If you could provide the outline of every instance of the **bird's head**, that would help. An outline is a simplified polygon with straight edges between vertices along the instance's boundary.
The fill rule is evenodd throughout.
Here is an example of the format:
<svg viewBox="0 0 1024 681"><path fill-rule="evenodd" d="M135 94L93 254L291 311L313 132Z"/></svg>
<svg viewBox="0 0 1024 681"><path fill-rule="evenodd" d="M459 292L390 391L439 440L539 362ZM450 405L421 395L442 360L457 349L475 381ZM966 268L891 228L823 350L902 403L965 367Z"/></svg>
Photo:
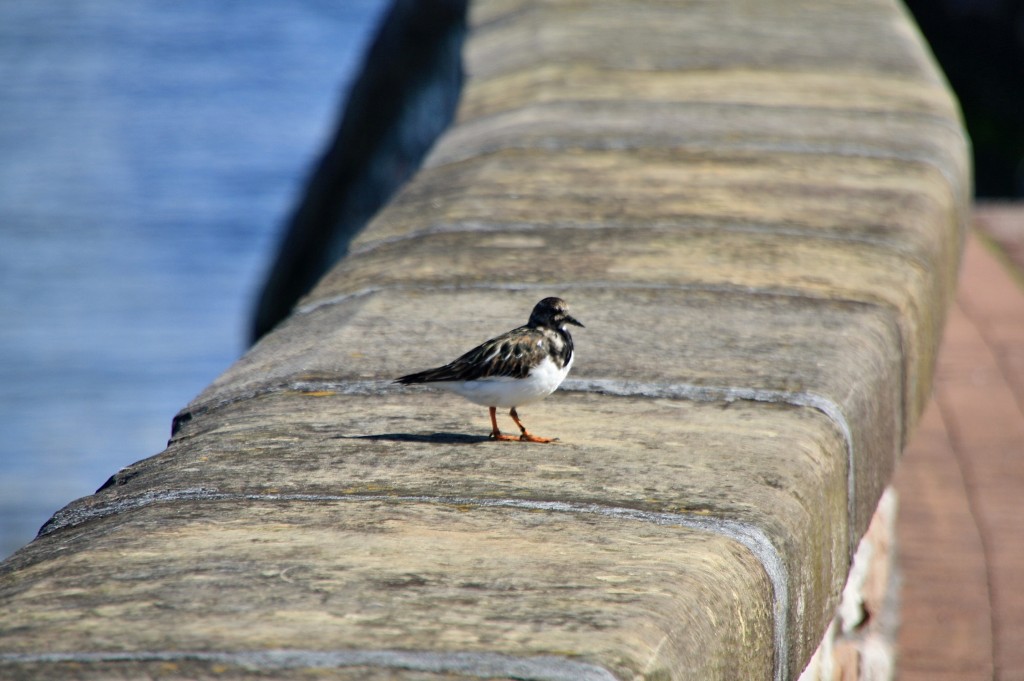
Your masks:
<svg viewBox="0 0 1024 681"><path fill-rule="evenodd" d="M585 326L568 313L568 305L563 299L556 297L547 297L536 304L530 316L528 326L535 328L544 327L555 329L563 329L568 324L583 327Z"/></svg>

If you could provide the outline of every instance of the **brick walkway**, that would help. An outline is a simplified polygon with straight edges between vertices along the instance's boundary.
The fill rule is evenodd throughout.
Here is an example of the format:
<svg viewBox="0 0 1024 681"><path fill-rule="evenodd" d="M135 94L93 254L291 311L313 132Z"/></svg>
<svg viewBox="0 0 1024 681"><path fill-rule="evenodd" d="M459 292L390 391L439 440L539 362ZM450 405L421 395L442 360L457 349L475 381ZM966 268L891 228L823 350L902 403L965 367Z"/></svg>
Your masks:
<svg viewBox="0 0 1024 681"><path fill-rule="evenodd" d="M898 525L903 581L899 679L1024 681L1024 380L1024 204L1013 207L980 207L975 214L980 234L968 238L959 292L949 317L936 377L935 397L901 463L895 483L900 495L901 510Z"/></svg>

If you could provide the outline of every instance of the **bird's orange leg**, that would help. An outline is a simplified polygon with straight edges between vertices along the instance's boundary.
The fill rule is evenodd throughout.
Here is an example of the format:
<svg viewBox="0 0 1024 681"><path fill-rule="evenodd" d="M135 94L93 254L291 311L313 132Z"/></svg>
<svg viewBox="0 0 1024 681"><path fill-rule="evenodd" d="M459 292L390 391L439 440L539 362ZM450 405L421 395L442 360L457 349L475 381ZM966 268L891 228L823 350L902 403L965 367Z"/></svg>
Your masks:
<svg viewBox="0 0 1024 681"><path fill-rule="evenodd" d="M548 443L554 441L554 439L536 436L528 432L520 420L514 407L510 410L509 414L521 431L520 440L525 441L543 443Z"/></svg>
<svg viewBox="0 0 1024 681"><path fill-rule="evenodd" d="M520 439L513 435L506 435L501 433L498 427L496 417L496 407L489 407L490 418L492 425L492 431L490 435L491 438L497 440L516 440Z"/></svg>

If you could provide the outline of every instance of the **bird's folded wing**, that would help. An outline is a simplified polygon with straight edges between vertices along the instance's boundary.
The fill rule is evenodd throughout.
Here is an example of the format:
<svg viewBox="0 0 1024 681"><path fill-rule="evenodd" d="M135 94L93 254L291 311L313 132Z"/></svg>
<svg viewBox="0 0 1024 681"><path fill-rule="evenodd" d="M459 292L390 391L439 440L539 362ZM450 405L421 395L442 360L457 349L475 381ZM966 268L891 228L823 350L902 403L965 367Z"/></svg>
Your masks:
<svg viewBox="0 0 1024 681"><path fill-rule="evenodd" d="M402 377L396 380L404 384L449 381L464 381L498 377L525 378L533 367L541 362L547 353L544 335L529 327L521 327L490 340L471 350L447 365Z"/></svg>

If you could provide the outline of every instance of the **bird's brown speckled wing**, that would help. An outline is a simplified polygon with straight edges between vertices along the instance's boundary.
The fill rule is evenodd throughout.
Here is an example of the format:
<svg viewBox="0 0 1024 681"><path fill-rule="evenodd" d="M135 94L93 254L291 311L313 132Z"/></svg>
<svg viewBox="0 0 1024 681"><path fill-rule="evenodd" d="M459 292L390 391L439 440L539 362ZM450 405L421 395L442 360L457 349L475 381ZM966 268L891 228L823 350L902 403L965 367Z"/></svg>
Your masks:
<svg viewBox="0 0 1024 681"><path fill-rule="evenodd" d="M440 367L397 378L396 383L409 384L448 381L463 381L494 377L526 378L532 367L539 363L549 354L548 340L542 331L523 326L485 342L450 363Z"/></svg>

